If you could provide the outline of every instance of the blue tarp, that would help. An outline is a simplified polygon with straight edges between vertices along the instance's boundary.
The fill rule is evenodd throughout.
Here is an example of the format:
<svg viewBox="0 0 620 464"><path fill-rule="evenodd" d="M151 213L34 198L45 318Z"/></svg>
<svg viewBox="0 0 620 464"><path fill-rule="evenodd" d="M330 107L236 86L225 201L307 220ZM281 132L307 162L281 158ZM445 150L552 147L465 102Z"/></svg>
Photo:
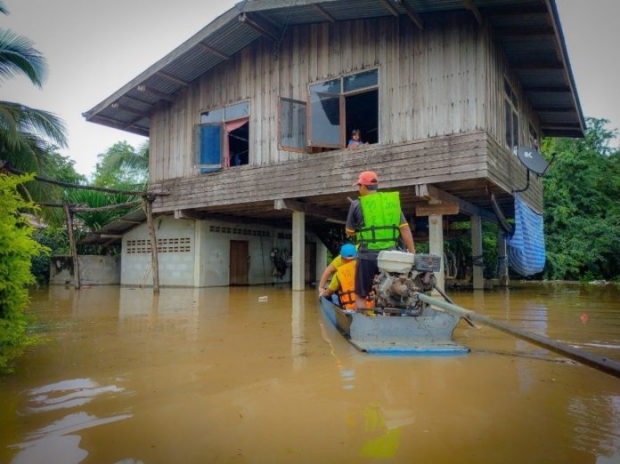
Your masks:
<svg viewBox="0 0 620 464"><path fill-rule="evenodd" d="M513 235L507 238L508 252L508 264L514 271L524 276L528 276L541 272L544 268L546 257L544 238L544 230L543 217L535 212L517 195L515 195L515 222Z"/></svg>

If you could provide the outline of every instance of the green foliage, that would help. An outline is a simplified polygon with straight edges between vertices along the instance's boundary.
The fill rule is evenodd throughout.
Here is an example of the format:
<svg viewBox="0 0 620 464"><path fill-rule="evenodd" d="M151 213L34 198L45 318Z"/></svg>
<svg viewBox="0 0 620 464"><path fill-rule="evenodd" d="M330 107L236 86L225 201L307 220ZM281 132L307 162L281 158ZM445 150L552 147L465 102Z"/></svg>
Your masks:
<svg viewBox="0 0 620 464"><path fill-rule="evenodd" d="M63 147L67 146L66 129L62 120L50 112L30 108L20 103L0 101L0 160L8 161L15 168L24 172L33 172L49 178L49 158L58 146ZM47 73L47 65L42 55L35 49L29 39L19 36L7 29L0 29L0 85L5 79L24 74L34 85L41 87ZM51 187L34 182L19 186L25 195L36 200L46 201L50 199ZM0 13L9 14L5 7L0 4Z"/></svg>
<svg viewBox="0 0 620 464"><path fill-rule="evenodd" d="M19 355L25 346L33 342L32 338L27 335L27 319L25 315L25 311L29 303L27 286L35 283L35 279L30 269L30 263L32 258L45 252L45 248L32 239L33 229L26 218L18 213L36 209L33 203L24 201L17 192L18 185L32 179L32 176L9 177L5 175L0 175L0 370L7 368L10 360Z"/></svg>
<svg viewBox="0 0 620 464"><path fill-rule="evenodd" d="M444 250L445 254L452 254L456 260L457 276L460 279L471 277L473 270L471 235L471 226L470 222L463 222L454 224L453 231L455 237L450 237L450 233L446 234L444 245ZM482 224L483 273L486 278L495 278L497 275L498 257L497 252L497 226L484 220Z"/></svg>
<svg viewBox="0 0 620 464"><path fill-rule="evenodd" d="M119 218L136 208L136 206L131 207L124 207L101 211L87 211L74 213L74 234L77 245L78 254L114 254L117 250L113 248L105 248L97 246L91 246L80 244L80 241L90 233ZM121 194L113 194L90 190L83 190L74 189L66 191L64 201L74 205L82 205L91 208L96 208L114 205L119 205L140 200L139 197Z"/></svg>
<svg viewBox="0 0 620 464"><path fill-rule="evenodd" d="M69 204L78 205L84 205L92 208L96 208L114 205L121 205L125 203L140 200L140 197L120 194L113 194L90 190L70 190L65 193L65 199ZM135 209L135 207L120 208L101 211L89 212L75 212L76 224L81 229L85 231L94 231Z"/></svg>
<svg viewBox="0 0 620 464"><path fill-rule="evenodd" d="M616 280L620 278L620 150L610 148L609 143L616 135L616 131L605 130L607 120L589 118L585 139L550 139L543 142L543 154L548 157L557 152L556 159L544 181L545 201L545 225L547 262L543 277L556 280L588 280L597 279Z"/></svg>
<svg viewBox="0 0 620 464"><path fill-rule="evenodd" d="M31 263L31 271L39 285L45 285L49 284L50 270L50 256L62 255L66 255L70 254L69 245L69 240L65 229L54 227L46 227L48 228L34 231L33 235L33 239L51 252L42 252L37 256L33 256Z"/></svg>
<svg viewBox="0 0 620 464"><path fill-rule="evenodd" d="M40 88L47 72L47 68L44 57L37 50L33 48L33 43L30 39L17 35L10 30L4 29L0 29L0 81L21 74L26 75L31 82ZM3 8L0 12L7 13Z"/></svg>
<svg viewBox="0 0 620 464"><path fill-rule="evenodd" d="M139 190L143 189L148 179L149 159L149 148L148 141L141 145L137 150L127 142L123 141L115 144L104 153L98 155L101 161L96 167L93 181L93 185L100 187L119 188L127 188L127 190Z"/></svg>

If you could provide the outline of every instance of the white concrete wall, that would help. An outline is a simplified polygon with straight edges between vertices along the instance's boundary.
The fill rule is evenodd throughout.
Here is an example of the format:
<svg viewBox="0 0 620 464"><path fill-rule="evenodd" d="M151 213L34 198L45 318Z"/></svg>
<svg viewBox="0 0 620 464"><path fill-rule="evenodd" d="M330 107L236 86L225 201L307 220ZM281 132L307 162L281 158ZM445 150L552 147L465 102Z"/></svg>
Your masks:
<svg viewBox="0 0 620 464"><path fill-rule="evenodd" d="M155 231L158 244L159 278L161 286L194 286L195 234L195 225L193 220L180 219L165 216L155 218ZM145 223L129 232L123 237L122 248L121 279L121 285L146 286L152 286L151 253L148 228Z"/></svg>
<svg viewBox="0 0 620 464"><path fill-rule="evenodd" d="M182 287L212 287L229 285L230 261L230 240L248 241L249 262L248 279L249 285L262 285L276 283L287 283L291 281L290 265L282 278L274 276L271 255L274 248L287 252L290 257L292 247L290 229L281 229L253 224L237 224L225 221L176 219L170 216L155 218L156 235L159 248L167 250L159 253L160 285ZM129 232L123 237L121 275L121 284L127 286L152 286L151 254L147 224L143 224ZM317 276L324 271L323 261L317 256ZM315 236L307 236L307 240L315 240ZM176 240L183 243L170 243Z"/></svg>
<svg viewBox="0 0 620 464"><path fill-rule="evenodd" d="M290 230L252 224L237 224L229 222L206 220L202 239L205 244L201 254L205 263L204 270L204 278L199 279L206 286L229 286L230 252L230 240L248 241L248 252L250 256L248 275L248 285L260 285L285 282L290 282L290 267L282 278L273 277L273 267L271 259L271 253L274 248L291 252ZM278 234L284 234L282 238L278 238Z"/></svg>
<svg viewBox="0 0 620 464"><path fill-rule="evenodd" d="M78 257L80 272L80 281L81 285L118 285L120 282L120 275L121 267L120 256L80 255ZM73 261L71 256L53 256L50 261L50 285L59 285L74 284L74 278Z"/></svg>

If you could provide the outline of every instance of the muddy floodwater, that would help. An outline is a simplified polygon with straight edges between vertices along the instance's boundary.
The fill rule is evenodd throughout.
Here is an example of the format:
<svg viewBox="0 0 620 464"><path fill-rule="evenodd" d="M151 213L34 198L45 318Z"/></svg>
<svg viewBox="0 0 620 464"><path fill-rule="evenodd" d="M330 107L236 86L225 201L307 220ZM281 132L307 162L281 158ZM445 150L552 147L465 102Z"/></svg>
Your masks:
<svg viewBox="0 0 620 464"><path fill-rule="evenodd" d="M322 318L315 291L293 292L289 288L265 287L192 289L164 289L154 298L151 289L107 287L81 289L54 287L31 292L32 312L38 317L37 327L49 341L30 349L17 364L15 373L0 379L0 464L137 463L506 463L620 463L620 380L488 327L471 328L461 320L454 339L472 350L464 356L375 357L357 351ZM620 294L615 286L546 285L481 292L449 292L456 304L517 327L556 339L594 354L620 361Z"/></svg>

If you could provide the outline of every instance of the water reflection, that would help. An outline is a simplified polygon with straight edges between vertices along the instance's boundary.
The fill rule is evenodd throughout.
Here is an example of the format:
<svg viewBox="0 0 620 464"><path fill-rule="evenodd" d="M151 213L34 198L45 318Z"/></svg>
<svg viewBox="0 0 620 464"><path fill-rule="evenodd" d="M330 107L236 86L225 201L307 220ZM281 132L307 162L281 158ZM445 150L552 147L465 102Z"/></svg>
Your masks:
<svg viewBox="0 0 620 464"><path fill-rule="evenodd" d="M115 385L101 386L89 379L77 379L73 380L67 380L48 385L30 390L28 394L32 396L30 402L34 405L27 408L29 413L45 412L57 409L70 408L87 404L97 396L106 393L115 393L122 392L123 389Z"/></svg>
<svg viewBox="0 0 620 464"><path fill-rule="evenodd" d="M31 389L25 393L25 409L18 414L25 416L34 416L35 422L45 424L27 434L23 442L11 446L18 450L11 462L28 464L53 462L78 463L88 456L88 452L80 447L81 438L79 433L89 428L111 423L130 418L132 414L126 413L100 417L80 410L89 403L107 394L122 393L124 389L115 385L102 386L90 379L73 379L58 382ZM60 410L71 410L67 415L59 415Z"/></svg>
<svg viewBox="0 0 620 464"><path fill-rule="evenodd" d="M469 355L456 357L373 357L357 352L320 314L315 291L295 292L278 287L193 289L163 289L158 298L149 289L108 287L79 290L56 287L32 294L33 307L51 342L30 350L17 367L17 373L0 381L0 463L71 462L147 463L170 462L254 462L313 463L320 462L465 463L498 462L510 464L553 462L610 464L617 461L620 442L620 407L618 380L487 327L472 328L462 323L456 330L456 341L473 349ZM457 304L496 319L619 359L620 337L617 291L542 286L501 292L464 292L451 295ZM586 325L580 318L585 311L590 316Z"/></svg>
<svg viewBox="0 0 620 464"><path fill-rule="evenodd" d="M293 360L293 365L295 370L300 370L303 366L307 355L305 347L306 342L304 326L305 318L304 319L305 309L305 296L303 292L292 292L292 305L291 326L292 330L291 345L291 353Z"/></svg>

